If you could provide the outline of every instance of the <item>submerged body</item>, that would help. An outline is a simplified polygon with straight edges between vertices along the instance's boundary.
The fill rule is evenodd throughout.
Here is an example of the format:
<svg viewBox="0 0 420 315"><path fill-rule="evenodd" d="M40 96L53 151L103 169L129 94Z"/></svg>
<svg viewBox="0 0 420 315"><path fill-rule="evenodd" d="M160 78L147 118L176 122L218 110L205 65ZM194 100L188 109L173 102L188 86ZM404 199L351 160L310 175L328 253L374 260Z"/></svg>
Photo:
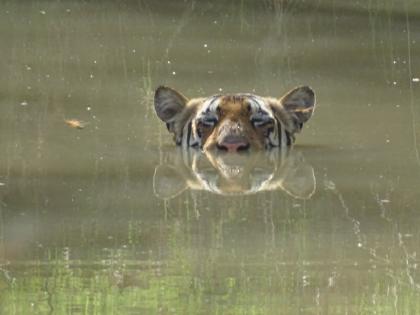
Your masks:
<svg viewBox="0 0 420 315"><path fill-rule="evenodd" d="M199 147L206 151L211 150L219 150L231 152L266 149L273 147L287 148L294 142L294 135L301 130L304 123L312 116L315 106L315 95L312 89L306 86L295 88L279 99L248 94L215 95L207 98L195 98L190 100L172 88L161 86L155 91L155 109L159 118L166 123L168 130L173 133L175 142L184 147Z"/></svg>

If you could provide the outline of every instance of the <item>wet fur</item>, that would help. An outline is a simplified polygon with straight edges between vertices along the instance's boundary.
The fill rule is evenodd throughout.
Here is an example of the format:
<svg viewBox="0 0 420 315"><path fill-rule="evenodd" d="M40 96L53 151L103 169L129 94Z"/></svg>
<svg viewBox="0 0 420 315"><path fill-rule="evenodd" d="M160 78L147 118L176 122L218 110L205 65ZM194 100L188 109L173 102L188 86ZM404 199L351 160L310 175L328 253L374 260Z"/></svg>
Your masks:
<svg viewBox="0 0 420 315"><path fill-rule="evenodd" d="M311 88L304 86L295 88L287 93L281 98L265 97L249 94L216 95L205 98L194 98L189 100L179 92L169 87L159 86L155 93L155 109L159 118L166 123L169 132L173 133L176 144L186 147L199 147L206 151L223 148L228 144L237 141L244 142L244 149L259 150L274 147L287 147L294 143L296 133L300 132L304 123L311 117L315 108L315 95Z"/></svg>

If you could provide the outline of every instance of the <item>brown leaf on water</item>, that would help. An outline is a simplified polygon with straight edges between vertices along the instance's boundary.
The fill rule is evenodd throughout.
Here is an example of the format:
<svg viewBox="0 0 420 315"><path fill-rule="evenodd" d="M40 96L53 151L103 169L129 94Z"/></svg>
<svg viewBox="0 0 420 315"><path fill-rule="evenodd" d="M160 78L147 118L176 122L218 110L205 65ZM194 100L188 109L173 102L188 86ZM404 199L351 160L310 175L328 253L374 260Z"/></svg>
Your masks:
<svg viewBox="0 0 420 315"><path fill-rule="evenodd" d="M68 119L64 121L67 125L73 128L80 129L82 129L86 127L87 123L76 119Z"/></svg>

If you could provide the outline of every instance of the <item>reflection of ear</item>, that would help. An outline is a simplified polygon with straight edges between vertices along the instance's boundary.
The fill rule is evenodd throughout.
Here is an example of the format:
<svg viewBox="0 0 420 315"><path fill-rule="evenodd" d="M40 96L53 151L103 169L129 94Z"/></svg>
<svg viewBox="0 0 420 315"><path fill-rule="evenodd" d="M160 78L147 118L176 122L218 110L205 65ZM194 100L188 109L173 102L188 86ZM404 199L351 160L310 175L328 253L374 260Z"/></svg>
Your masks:
<svg viewBox="0 0 420 315"><path fill-rule="evenodd" d="M155 168L153 179L153 185L154 193L158 198L165 199L171 199L175 197L181 193L187 188L187 184L184 179L175 168L167 165L160 165Z"/></svg>
<svg viewBox="0 0 420 315"><path fill-rule="evenodd" d="M316 187L316 181L313 167L308 164L302 162L297 165L288 169L284 176L282 183L282 189L292 196L296 198L307 199L311 198L315 191Z"/></svg>

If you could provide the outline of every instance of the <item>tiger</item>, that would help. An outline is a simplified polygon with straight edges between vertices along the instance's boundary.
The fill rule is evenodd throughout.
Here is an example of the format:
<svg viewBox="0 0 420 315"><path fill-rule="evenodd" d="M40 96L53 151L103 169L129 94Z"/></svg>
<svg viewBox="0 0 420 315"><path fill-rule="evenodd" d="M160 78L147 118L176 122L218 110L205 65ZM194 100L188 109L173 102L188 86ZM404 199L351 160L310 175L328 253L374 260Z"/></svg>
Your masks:
<svg viewBox="0 0 420 315"><path fill-rule="evenodd" d="M293 89L280 98L264 97L249 93L227 94L216 94L209 97L201 97L189 99L177 90L167 86L160 86L155 90L154 101L154 106L157 116L165 123L168 130L173 136L176 144L185 148L192 147L199 148L204 151L210 151L214 150L235 153L268 149L275 147L283 149L290 147L295 141L295 134L300 132L304 124L312 117L315 107L315 92L308 86L300 86Z"/></svg>

